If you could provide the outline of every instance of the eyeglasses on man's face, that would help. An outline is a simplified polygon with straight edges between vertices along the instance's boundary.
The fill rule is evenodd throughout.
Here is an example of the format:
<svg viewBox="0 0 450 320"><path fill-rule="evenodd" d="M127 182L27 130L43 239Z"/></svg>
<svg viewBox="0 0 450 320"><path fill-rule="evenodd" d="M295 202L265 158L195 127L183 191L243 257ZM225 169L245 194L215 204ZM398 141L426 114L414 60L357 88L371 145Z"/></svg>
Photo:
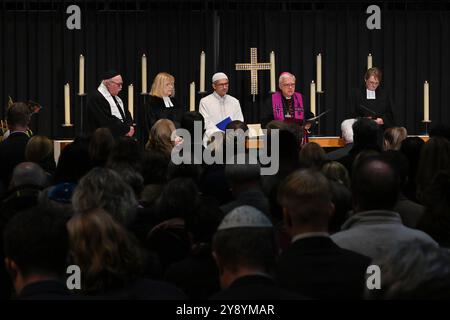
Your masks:
<svg viewBox="0 0 450 320"><path fill-rule="evenodd" d="M295 87L295 83L283 83L282 86L286 88L291 87Z"/></svg>
<svg viewBox="0 0 450 320"><path fill-rule="evenodd" d="M215 86L220 87L224 87L229 85L229 82L224 82L226 83L219 83L215 84Z"/></svg>
<svg viewBox="0 0 450 320"><path fill-rule="evenodd" d="M111 80L109 81L119 87L122 87L123 85L123 83L121 82L116 82Z"/></svg>

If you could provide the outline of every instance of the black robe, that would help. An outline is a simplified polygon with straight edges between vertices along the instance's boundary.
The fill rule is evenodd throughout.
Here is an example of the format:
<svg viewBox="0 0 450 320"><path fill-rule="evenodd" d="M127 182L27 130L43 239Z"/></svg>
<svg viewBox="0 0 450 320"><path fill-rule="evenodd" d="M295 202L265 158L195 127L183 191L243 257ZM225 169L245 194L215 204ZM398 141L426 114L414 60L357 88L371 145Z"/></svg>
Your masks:
<svg viewBox="0 0 450 320"><path fill-rule="evenodd" d="M379 88L375 91L376 99L367 99L366 87L362 88L355 88L351 91L349 105L353 113L352 117L358 118L359 117L363 117L382 118L384 122L383 129L386 129L395 126L395 121L393 113L393 102L391 97L386 90Z"/></svg>
<svg viewBox="0 0 450 320"><path fill-rule="evenodd" d="M116 138L126 135L129 131L133 123L133 120L129 111L126 107L123 109L125 117L124 122L112 114L110 105L108 101L97 89L91 95L87 107L87 121L86 130L88 134L92 134L96 129L102 127L106 127L110 129L112 134ZM121 108L118 107L120 112Z"/></svg>
<svg viewBox="0 0 450 320"><path fill-rule="evenodd" d="M166 108L163 98L158 97L150 95L145 107L145 124L149 131L156 121L160 119L168 119L174 122L175 126L178 127L181 119L181 108L175 98L170 98L173 105L173 107Z"/></svg>

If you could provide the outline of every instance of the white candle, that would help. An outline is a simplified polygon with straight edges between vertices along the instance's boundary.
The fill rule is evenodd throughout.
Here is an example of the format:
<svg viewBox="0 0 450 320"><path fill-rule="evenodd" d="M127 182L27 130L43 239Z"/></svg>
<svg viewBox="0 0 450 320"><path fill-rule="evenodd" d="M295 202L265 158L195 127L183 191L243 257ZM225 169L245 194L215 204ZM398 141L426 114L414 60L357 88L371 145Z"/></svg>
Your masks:
<svg viewBox="0 0 450 320"><path fill-rule="evenodd" d="M64 101L65 121L65 125L67 125L71 124L70 113L70 87L68 82L64 87Z"/></svg>
<svg viewBox="0 0 450 320"><path fill-rule="evenodd" d="M80 55L79 62L79 95L83 95L85 93L84 88L84 79L85 75L84 71L85 67L85 60L83 55Z"/></svg>
<svg viewBox="0 0 450 320"><path fill-rule="evenodd" d="M195 111L195 82L192 82L190 85L190 111Z"/></svg>
<svg viewBox="0 0 450 320"><path fill-rule="evenodd" d="M372 55L369 53L367 60L367 69L373 68L372 67Z"/></svg>
<svg viewBox="0 0 450 320"><path fill-rule="evenodd" d="M200 92L205 92L205 53L206 52L202 51L200 57Z"/></svg>
<svg viewBox="0 0 450 320"><path fill-rule="evenodd" d="M128 108L132 118L134 118L134 104L133 106L134 98L134 91L133 84L130 84L128 87Z"/></svg>
<svg viewBox="0 0 450 320"><path fill-rule="evenodd" d="M425 80L424 87L424 119L425 121L429 121L429 83L426 81Z"/></svg>
<svg viewBox="0 0 450 320"><path fill-rule="evenodd" d="M322 57L320 53L317 55L316 64L316 70L317 92L322 92Z"/></svg>
<svg viewBox="0 0 450 320"><path fill-rule="evenodd" d="M142 92L143 94L147 93L147 58L145 54L142 55L141 64L141 72L142 80L141 78L142 86Z"/></svg>
<svg viewBox="0 0 450 320"><path fill-rule="evenodd" d="M315 116L316 114L316 85L313 80L311 83L310 90L310 110Z"/></svg>
<svg viewBox="0 0 450 320"><path fill-rule="evenodd" d="M270 54L270 65L271 63L270 70L270 90L271 92L275 92L276 91L275 82L275 55L273 50Z"/></svg>

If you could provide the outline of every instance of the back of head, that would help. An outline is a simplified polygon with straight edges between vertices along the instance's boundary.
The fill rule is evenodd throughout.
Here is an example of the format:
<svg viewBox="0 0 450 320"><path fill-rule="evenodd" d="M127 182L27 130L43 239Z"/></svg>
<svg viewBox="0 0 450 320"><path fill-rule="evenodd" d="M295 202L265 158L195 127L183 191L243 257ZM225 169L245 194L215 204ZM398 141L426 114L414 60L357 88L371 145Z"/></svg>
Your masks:
<svg viewBox="0 0 450 320"><path fill-rule="evenodd" d="M110 214L101 209L97 209L80 214L76 214L68 221L67 226L70 239L70 243L73 262L79 266L83 270L82 285L82 290L86 292L94 291L105 291L118 287L122 287L126 281L135 277L139 276L142 269L142 254L139 247L134 238L129 235L125 228L114 220Z"/></svg>
<svg viewBox="0 0 450 320"><path fill-rule="evenodd" d="M23 276L36 275L42 275L62 277L65 272L68 253L68 238L66 226L67 219L64 213L59 210L43 206L36 206L27 211L16 214L8 223L4 233L4 243L5 257L14 261L20 270Z"/></svg>
<svg viewBox="0 0 450 320"><path fill-rule="evenodd" d="M174 145L174 143L171 139L172 132L175 131L175 125L171 120L167 119L160 119L151 127L150 132L149 139L146 145L146 149L159 150L164 152L170 156L172 150Z"/></svg>
<svg viewBox="0 0 450 320"><path fill-rule="evenodd" d="M84 213L99 208L106 210L109 213L121 224L128 225L133 222L135 210L137 206L137 201L134 193L131 187L123 181L119 174L109 169L97 167L93 169L81 179L73 194L72 201L75 212Z"/></svg>
<svg viewBox="0 0 450 320"><path fill-rule="evenodd" d="M35 163L31 162L22 162L15 167L12 176L10 184L10 188L16 188L21 186L30 185L38 186L43 188L47 186L48 182L47 176L44 171L40 166Z"/></svg>
<svg viewBox="0 0 450 320"><path fill-rule="evenodd" d="M392 128L387 128L384 133L384 150L400 150L401 145L403 140L407 138L407 132L406 128L402 127L390 127Z"/></svg>
<svg viewBox="0 0 450 320"><path fill-rule="evenodd" d="M406 183L408 177L409 171L409 164L408 160L404 154L399 151L393 150L389 150L382 153L383 158L390 162L391 164L398 174L400 178L400 182L402 186Z"/></svg>
<svg viewBox="0 0 450 320"><path fill-rule="evenodd" d="M354 145L360 149L373 149L381 152L382 133L379 127L375 121L370 119L362 118L356 121L352 126L354 135L353 134Z"/></svg>
<svg viewBox="0 0 450 320"><path fill-rule="evenodd" d="M121 165L127 165L133 167L136 171L140 172L142 169L142 154L141 149L139 143L135 140L129 137L122 137L117 139L109 155L107 164L112 166Z"/></svg>
<svg viewBox="0 0 450 320"><path fill-rule="evenodd" d="M321 171L329 180L334 181L347 187L348 188L350 188L350 179L348 171L345 167L345 166L340 163L336 161L329 161L322 166Z"/></svg>
<svg viewBox="0 0 450 320"><path fill-rule="evenodd" d="M400 151L407 157L410 164L413 168L417 168L418 163L419 161L421 149L425 143L424 140L418 137L407 137L407 138L403 140L401 144ZM413 171L416 172L416 170Z"/></svg>
<svg viewBox="0 0 450 320"><path fill-rule="evenodd" d="M450 141L450 125L442 123L441 123L434 126L430 129L429 136L432 137L442 137Z"/></svg>
<svg viewBox="0 0 450 320"><path fill-rule="evenodd" d="M292 223L295 226L300 226L309 225L321 227L327 226L330 215L331 201L331 192L328 180L322 173L309 169L302 169L294 172L284 179L278 190L278 200L281 206L289 210Z"/></svg>
<svg viewBox="0 0 450 320"><path fill-rule="evenodd" d="M400 179L398 174L394 167L389 162L380 156L374 156L361 159L353 169L352 176L352 187L353 199L355 206L355 212L370 210L392 210L398 199L400 188Z"/></svg>
<svg viewBox="0 0 450 320"><path fill-rule="evenodd" d="M163 220L170 219L175 217L184 218L192 214L197 203L198 191L197 187L192 179L186 178L176 178L171 180L164 186L157 205L159 213L161 214Z"/></svg>
<svg viewBox="0 0 450 320"><path fill-rule="evenodd" d="M26 128L28 125L30 121L31 117L31 113L29 108L27 104L20 102L16 102L11 105L7 110L6 118L8 125L9 126L11 130L15 130L15 128L19 127Z"/></svg>
<svg viewBox="0 0 450 320"><path fill-rule="evenodd" d="M366 290L366 297L370 299L419 299L423 300L448 299L450 288L450 252L446 249L422 242L406 242L398 245L385 255L382 256L372 262L380 267L381 273L381 288L378 290Z"/></svg>
<svg viewBox="0 0 450 320"><path fill-rule="evenodd" d="M38 163L50 157L53 157L53 144L51 140L45 136L36 135L31 137L28 142L25 151L25 159L28 161Z"/></svg>
<svg viewBox="0 0 450 320"><path fill-rule="evenodd" d="M346 144L351 143L353 143L353 124L358 120L354 119L345 119L341 124L341 134Z"/></svg>
<svg viewBox="0 0 450 320"><path fill-rule="evenodd" d="M56 169L54 177L54 181L57 183L62 182L72 182L76 183L82 177L91 169L91 163L89 157L88 146L89 146L88 142L81 139L79 140L75 139L75 141L66 146L61 152Z"/></svg>
<svg viewBox="0 0 450 320"><path fill-rule="evenodd" d="M325 161L326 159L325 152L323 148L318 144L314 142L309 142L300 148L299 157L300 167L305 168L309 168L320 169Z"/></svg>
<svg viewBox="0 0 450 320"><path fill-rule="evenodd" d="M258 183L260 180L260 176L261 168L256 158L252 157L247 154L241 154L233 157L234 159L225 165L225 175L227 179L231 185L241 185L249 183Z"/></svg>
<svg viewBox="0 0 450 320"><path fill-rule="evenodd" d="M105 165L110 153L114 146L115 141L110 129L105 127L101 127L96 129L93 135L89 144L89 155L92 162L94 166L103 166Z"/></svg>
<svg viewBox="0 0 450 320"><path fill-rule="evenodd" d="M237 271L242 267L258 269L264 272L270 272L274 266L275 258L278 250L272 224L266 216L260 211L253 207L247 206L242 206L233 210L225 216L213 238L213 242L212 247L217 259L223 267L233 271Z"/></svg>

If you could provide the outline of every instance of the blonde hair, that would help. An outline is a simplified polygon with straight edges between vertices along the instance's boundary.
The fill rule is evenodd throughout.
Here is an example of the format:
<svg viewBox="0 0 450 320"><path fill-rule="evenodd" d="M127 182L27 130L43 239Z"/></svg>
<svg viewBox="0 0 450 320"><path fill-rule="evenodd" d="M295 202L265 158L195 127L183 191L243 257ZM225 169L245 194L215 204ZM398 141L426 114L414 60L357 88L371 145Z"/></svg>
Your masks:
<svg viewBox="0 0 450 320"><path fill-rule="evenodd" d="M171 75L165 72L161 72L156 75L151 87L150 95L162 98L164 95L164 87L166 83L171 82L175 83L175 78Z"/></svg>
<svg viewBox="0 0 450 320"><path fill-rule="evenodd" d="M400 150L401 144L403 140L407 138L407 132L406 128L402 127L393 127L385 130L384 135L384 150Z"/></svg>
<svg viewBox="0 0 450 320"><path fill-rule="evenodd" d="M170 156L172 149L175 145L171 138L172 132L176 130L174 123L168 119L159 119L152 127L150 130L149 139L146 145L146 149L161 151L165 153L166 155Z"/></svg>
<svg viewBox="0 0 450 320"><path fill-rule="evenodd" d="M51 140L45 136L36 135L36 136L31 137L26 146L25 151L25 157L26 161L38 163L43 160L49 158L53 153L53 144Z"/></svg>

